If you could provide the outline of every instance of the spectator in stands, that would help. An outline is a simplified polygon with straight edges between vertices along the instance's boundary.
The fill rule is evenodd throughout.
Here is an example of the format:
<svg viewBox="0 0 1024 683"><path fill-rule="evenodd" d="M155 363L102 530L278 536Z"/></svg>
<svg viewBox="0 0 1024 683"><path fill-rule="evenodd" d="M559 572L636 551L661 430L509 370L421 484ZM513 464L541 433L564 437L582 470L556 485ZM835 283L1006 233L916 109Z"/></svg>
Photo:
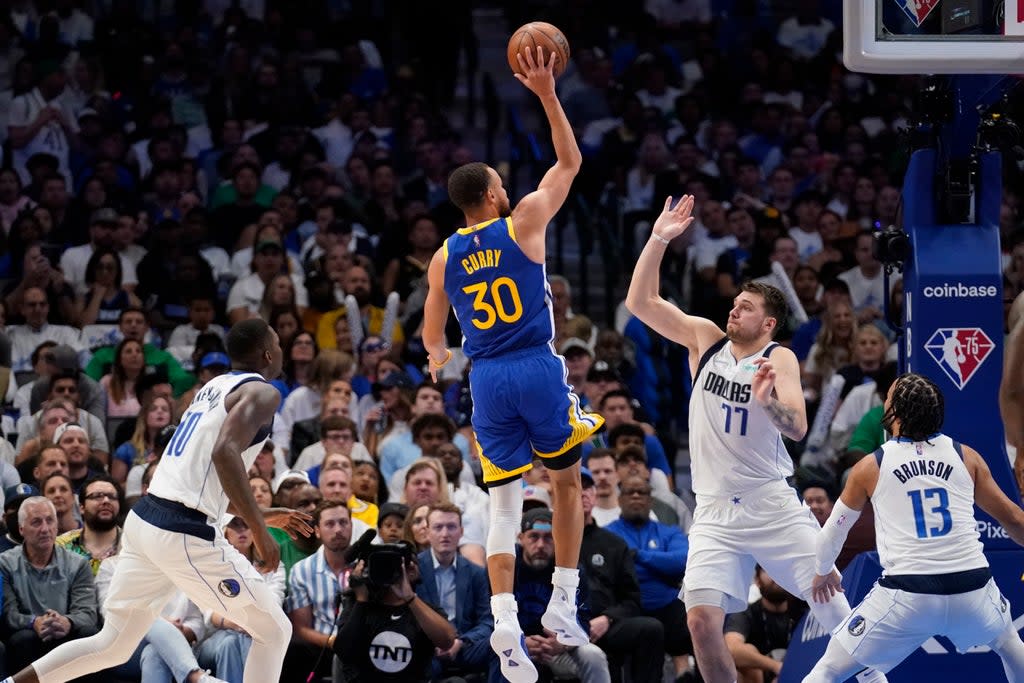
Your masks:
<svg viewBox="0 0 1024 683"><path fill-rule="evenodd" d="M278 476L274 483L274 495L277 506L303 511L310 515L322 499L322 495L317 487L310 484L304 472L289 471ZM284 531L270 528L270 532L281 549L281 562L288 578L293 567L296 563L316 552L320 542L317 536L292 538Z"/></svg>
<svg viewBox="0 0 1024 683"><path fill-rule="evenodd" d="M589 405L589 398L586 394L587 384L587 375L594 361L594 351L585 340L577 338L568 338L559 347L559 353L564 357L568 373L567 382L574 391L580 397L582 405Z"/></svg>
<svg viewBox="0 0 1024 683"><path fill-rule="evenodd" d="M619 536L598 526L591 515L596 499L595 481L585 467L581 472L584 527L580 556L586 571L591 599L590 632L594 643L607 653L613 681L620 681L619 671L625 662L630 681L656 681L663 673L664 629L658 620L640 614L641 591L637 579L631 550Z"/></svg>
<svg viewBox="0 0 1024 683"><path fill-rule="evenodd" d="M832 511L834 502L836 497L832 486L826 482L817 480L810 480L801 487L800 494L803 501L820 525L824 525Z"/></svg>
<svg viewBox="0 0 1024 683"><path fill-rule="evenodd" d="M33 439L28 439L18 447L15 464L21 467L24 463L33 461L38 454L43 443L54 443L54 433L59 426L75 419L75 408L69 401L59 400L47 403L38 415L32 416L29 421L34 422L39 435ZM18 420L23 426L27 421Z"/></svg>
<svg viewBox="0 0 1024 683"><path fill-rule="evenodd" d="M110 299L123 287L125 295L133 291L138 283L135 266L128 258L113 252L114 239L113 234L118 225L119 217L118 212L111 208L101 208L91 214L89 222L89 243L68 249L61 255L60 268L68 282L74 287L76 294L85 297L87 313L92 305L90 290L94 293L107 294ZM113 255L120 262L120 271L106 272L100 273L97 267L93 268L93 282L89 282L88 266L94 254L101 251ZM111 278L114 273L121 275L118 282ZM95 306L96 311L100 311L102 299ZM114 320L100 320L100 322L117 322ZM81 324L92 324L95 320ZM107 293L108 288L115 290ZM133 305L138 306L137 300Z"/></svg>
<svg viewBox="0 0 1024 683"><path fill-rule="evenodd" d="M206 616L205 637L196 649L196 658L201 667L214 671L218 678L230 683L241 683L246 659L252 640L250 635L239 625L226 618L223 614L213 611ZM283 604L286 586L284 567L280 565L272 572L261 572L259 558L254 549L252 533L245 521L239 516L233 516L224 527L223 532L226 540L256 567L278 602Z"/></svg>
<svg viewBox="0 0 1024 683"><path fill-rule="evenodd" d="M135 388L136 395L141 405L148 405L154 397L159 396L173 400L173 388L168 377L166 368L160 365L154 366L147 365L144 369L142 376L136 381ZM132 420L122 421L115 431L113 442L115 448L130 440L135 430L136 422Z"/></svg>
<svg viewBox="0 0 1024 683"><path fill-rule="evenodd" d="M105 426L100 418L77 407L79 396L75 377L51 377L49 401L60 400L65 401L64 408L66 413L72 420L77 418L79 427L86 436L86 444L101 466L109 461L109 447L105 432ZM18 461L33 457L42 443L36 438L39 433L43 411L34 415L19 419L18 434L19 443L18 452ZM46 419L52 421L58 418L58 414L51 413Z"/></svg>
<svg viewBox="0 0 1024 683"><path fill-rule="evenodd" d="M56 538L56 544L88 560L93 576L97 575L101 564L104 560L115 555L120 551L121 529L118 524L121 512L124 508L124 494L117 482L105 475L99 475L88 480L80 489L78 495L83 524L81 528L69 531Z"/></svg>
<svg viewBox="0 0 1024 683"><path fill-rule="evenodd" d="M111 476L119 483L126 482L126 494L130 496L138 495L140 490L140 479L144 466L156 458L155 445L157 435L172 422L173 404L165 397L155 396L144 406L134 421L135 427L131 439L121 445L115 450L110 467Z"/></svg>
<svg viewBox="0 0 1024 683"><path fill-rule="evenodd" d="M808 355L824 322L836 302L844 302L852 308L849 292L849 288L845 281L838 278L834 278L825 282L821 299L822 309L820 313L811 316L810 320L799 327L794 334L791 341L792 349L802 363L806 360Z"/></svg>
<svg viewBox="0 0 1024 683"><path fill-rule="evenodd" d="M263 228L256 237L251 266L252 272L238 279L232 287L228 297L227 308L229 320L231 324L258 314L263 301L265 289L272 283L275 277L283 273L288 274L292 282L294 291L294 303L301 309L309 306L306 290L301 276L297 273L288 273L283 244L279 232L275 229Z"/></svg>
<svg viewBox="0 0 1024 683"><path fill-rule="evenodd" d="M353 475L352 482L353 494L360 500L379 505L387 498L381 495L380 471L373 459L353 462Z"/></svg>
<svg viewBox="0 0 1024 683"><path fill-rule="evenodd" d="M272 384L278 389L282 397L282 406L284 401L293 390L305 385L310 381L312 364L319 351L313 334L304 330L300 330L286 343L281 343L284 351L284 366L281 378L273 380Z"/></svg>
<svg viewBox="0 0 1024 683"><path fill-rule="evenodd" d="M66 454L57 446L52 443L43 447L39 454L35 458L32 473L34 484L42 490L42 482L52 474L57 473L67 475L68 471L68 463Z"/></svg>
<svg viewBox="0 0 1024 683"><path fill-rule="evenodd" d="M208 382L212 379L227 373L230 369L230 360L225 352L221 350L213 351L206 351L196 347L200 351L199 360L195 364L197 381L195 385L184 393L178 398L174 413L175 419L179 419L187 409L197 392ZM218 344L216 348L223 349L222 345Z"/></svg>
<svg viewBox="0 0 1024 683"><path fill-rule="evenodd" d="M803 364L801 381L808 400L817 400L821 392L838 369L848 364L852 358L858 323L851 306L846 301L834 301L826 311L822 326Z"/></svg>
<svg viewBox="0 0 1024 683"><path fill-rule="evenodd" d="M97 324L115 324L124 308L141 306L141 302L124 282L123 263L131 263L127 259L123 262L118 258L118 254L108 247L99 247L92 253L85 267L84 279L86 288L83 300L83 310L78 322L83 326Z"/></svg>
<svg viewBox="0 0 1024 683"><path fill-rule="evenodd" d="M527 651L539 671L576 675L583 681L598 683L610 681L607 657L600 647L592 643L575 648L568 648L558 643L555 637L543 629L540 620L552 593L551 577L554 567L554 546L552 534L552 512L544 507L530 510L523 515L517 549L514 592L519 609L518 618L524 634ZM590 607L589 583L585 571L581 569L577 618L582 628L589 633Z"/></svg>
<svg viewBox="0 0 1024 683"><path fill-rule="evenodd" d="M68 473L76 493L80 490L86 481L103 473L102 469L94 468L94 464L102 466L102 461L96 463L90 457L95 455L95 451L90 449L89 435L81 425L75 422L69 422L59 426L54 433L54 441L67 455L69 469Z"/></svg>
<svg viewBox="0 0 1024 683"><path fill-rule="evenodd" d="M358 460L371 460L370 456L364 445L357 441L357 428L355 423L346 417L336 416L326 416L319 421L320 440L303 449L298 455L293 465L294 469L302 469L309 470L318 466L323 460L325 455L340 453L348 457L354 462Z"/></svg>
<svg viewBox="0 0 1024 683"><path fill-rule="evenodd" d="M403 524L402 539L414 547L418 553L429 548L427 516L431 504L421 504L410 507L402 503L403 507L407 508L408 512Z"/></svg>
<svg viewBox="0 0 1024 683"><path fill-rule="evenodd" d="M620 482L628 477L638 476L652 485L652 519L668 525L679 526L686 532L692 521L692 516L686 505L674 494L658 471L650 469L642 446L637 445L637 435L618 437L616 443L615 467Z"/></svg>
<svg viewBox="0 0 1024 683"><path fill-rule="evenodd" d="M105 374L100 380L101 385L107 394L106 414L108 418L134 418L139 414L141 407L135 393L134 386L136 381L141 375L145 365L143 346L138 340L124 339L115 348L114 361L109 373Z"/></svg>
<svg viewBox="0 0 1024 683"><path fill-rule="evenodd" d="M851 301L859 323L867 323L883 319L883 309L887 294L884 290L884 276L881 262L876 257L874 251L874 238L872 232L866 230L859 233L856 238L854 254L857 265L838 276L849 285Z"/></svg>
<svg viewBox="0 0 1024 683"><path fill-rule="evenodd" d="M50 385L47 379L57 375L76 378L78 387L78 404L81 409L101 419L106 415L107 404L103 389L100 384L79 369L78 350L64 343L53 347L50 352L40 352L40 358L45 365L45 371L31 384L29 406L19 405L21 415L37 412L47 398L50 391Z"/></svg>
<svg viewBox="0 0 1024 683"><path fill-rule="evenodd" d="M598 404L600 414L605 417L605 429L593 442L613 447L612 440L612 430L623 425L631 424L641 429L643 436L643 441L642 445L652 468L657 469L664 473L666 477L671 478L673 474L663 447L657 437L645 431L635 419L634 407L629 392L622 389L615 389L604 392ZM591 449L584 448L585 454Z"/></svg>
<svg viewBox="0 0 1024 683"><path fill-rule="evenodd" d="M455 628L457 635L451 648L436 653L433 666L433 678L445 678L468 674L489 672L492 677L497 673L497 659L489 645L489 638L493 628L493 618L490 612L489 601L490 594L486 572L483 568L460 557L458 552L463 529L462 512L452 504L438 504L431 507L427 516L429 550L418 554L420 581L415 591L425 602L441 609Z"/></svg>
<svg viewBox="0 0 1024 683"><path fill-rule="evenodd" d="M384 503L379 509L377 529L379 539L381 543L396 543L403 539L405 521L409 513L408 507L400 503Z"/></svg>
<svg viewBox="0 0 1024 683"><path fill-rule="evenodd" d="M65 473L55 472L42 480L40 488L42 495L53 503L57 516L57 534L63 534L81 527L81 512L76 500L71 480Z"/></svg>
<svg viewBox="0 0 1024 683"><path fill-rule="evenodd" d="M359 344L358 367L351 380L353 390L360 399L365 396L371 394L374 383L380 380L377 374L377 367L379 363L391 350L391 344L386 342L378 335L369 335Z"/></svg>
<svg viewBox="0 0 1024 683"><path fill-rule="evenodd" d="M46 498L33 495L22 502L18 515L19 532L25 541L22 545L0 554L0 571L2 575L4 596L3 609L4 625L8 634L7 667L16 672L67 640L91 636L98 632L98 607L92 573L87 559L55 545L57 519L54 505Z"/></svg>
<svg viewBox="0 0 1024 683"><path fill-rule="evenodd" d="M273 497L271 481L260 474L250 473L248 481L252 492L259 506L265 509L273 506Z"/></svg>
<svg viewBox="0 0 1024 683"><path fill-rule="evenodd" d="M455 432L454 424L445 414L427 413L413 419L412 425L412 446L409 450L412 454L411 463L423 458L437 458L440 446L447 443L452 443ZM395 470L387 482L389 491L393 494L401 488L405 480L405 476L410 464ZM464 484L475 485L474 475L467 469L460 469L459 474ZM394 467L395 459L381 458L382 475L385 470ZM393 439L389 444L395 443Z"/></svg>
<svg viewBox="0 0 1024 683"><path fill-rule="evenodd" d="M44 341L50 340L70 346L77 351L81 349L80 331L67 325L51 324L47 321L50 313L50 304L46 292L38 287L28 287L22 296L21 311L26 323L7 327L7 331L12 347L12 370L18 378L22 378L32 371L31 357L34 350Z"/></svg>
<svg viewBox="0 0 1024 683"><path fill-rule="evenodd" d="M375 387L375 392L380 398L379 403L362 416L365 423L363 441L369 452L380 460L383 445L391 439L409 432L409 423L413 417L412 406L415 399L415 386L411 377L403 371L399 370L383 377ZM382 474L388 482L394 470L389 471L382 467Z"/></svg>
<svg viewBox="0 0 1024 683"><path fill-rule="evenodd" d="M619 496L622 508L621 517L607 525L607 530L620 536L635 553L634 559L641 592L641 603L643 614L656 618L663 624L665 635L665 652L672 656L677 680L697 681L696 674L690 670L689 657L694 653L687 623L685 606L678 596L686 564L688 541L678 527L662 524L650 519L652 497L650 483L639 477L632 476L622 481Z"/></svg>
<svg viewBox="0 0 1024 683"><path fill-rule="evenodd" d="M52 349L57 346L56 342L50 341L44 341L33 350L30 360L35 378L19 384L13 398L13 406L18 415L30 414L34 412L31 408L31 397L39 377L48 379L52 365L50 361L53 357ZM5 330L2 335L9 350L10 340ZM75 367L77 367L77 354L72 348L72 354L74 358ZM32 376L26 373L23 377L23 381ZM9 382L14 378L8 376L8 387L12 386ZM0 310L4 309L0 303ZM42 387L39 394L42 395Z"/></svg>
<svg viewBox="0 0 1024 683"><path fill-rule="evenodd" d="M347 565L344 555L352 540L351 515L345 503L338 501L323 501L314 509L312 523L317 537L322 544L317 552L296 564L289 575L288 599L285 607L294 628L293 642L286 656L284 671L291 672L289 680L304 681L306 671L322 647L333 647L340 607L335 597L347 587ZM331 665L329 658L322 658L316 674L321 676L330 675Z"/></svg>
<svg viewBox="0 0 1024 683"><path fill-rule="evenodd" d="M187 299L189 322L175 327L168 340L167 345L169 350L178 348L187 349L194 347L199 335L212 333L223 339L225 334L224 328L214 322L216 313L215 308L215 299L208 294L198 291Z"/></svg>
<svg viewBox="0 0 1024 683"><path fill-rule="evenodd" d="M146 340L150 328L144 311L138 308L130 307L122 310L118 322L118 329L123 339L138 341L142 344L144 359L147 366L163 366L174 389L175 395L179 395L194 385L196 377L183 369L180 364L172 355ZM93 379L99 381L112 365L115 357L115 346L106 346L96 350L84 371Z"/></svg>
<svg viewBox="0 0 1024 683"><path fill-rule="evenodd" d="M0 553L22 544L23 540L19 527L18 516L21 505L27 499L39 495L39 491L34 485L22 483L5 489L4 494L4 520L5 534L0 540Z"/></svg>
<svg viewBox="0 0 1024 683"><path fill-rule="evenodd" d="M755 571L755 582L760 594L760 599L750 604L745 611L728 615L725 625L725 642L734 660L741 683L774 680L781 670L784 657L797 623L807 610L807 605L791 596L774 581L759 564Z"/></svg>
<svg viewBox="0 0 1024 683"><path fill-rule="evenodd" d="M320 350L312 362L309 372L309 379L306 386L297 387L286 398L279 414L276 418L272 438L277 445L293 458L299 454L291 448L292 433L296 424L300 421L318 417L321 413L322 401L328 397L333 381L344 380L352 374L353 358L348 354L334 350ZM316 440L305 443L303 448Z"/></svg>
<svg viewBox="0 0 1024 683"><path fill-rule="evenodd" d="M22 182L27 184L31 180L27 172L27 162L36 153L50 154L57 162L57 171L70 188L73 182L68 156L73 143L77 143L78 130L76 117L61 97L65 89L66 79L59 58L49 55L34 65L35 86L31 91L22 93L11 102L8 117L8 132L14 165L21 175Z"/></svg>

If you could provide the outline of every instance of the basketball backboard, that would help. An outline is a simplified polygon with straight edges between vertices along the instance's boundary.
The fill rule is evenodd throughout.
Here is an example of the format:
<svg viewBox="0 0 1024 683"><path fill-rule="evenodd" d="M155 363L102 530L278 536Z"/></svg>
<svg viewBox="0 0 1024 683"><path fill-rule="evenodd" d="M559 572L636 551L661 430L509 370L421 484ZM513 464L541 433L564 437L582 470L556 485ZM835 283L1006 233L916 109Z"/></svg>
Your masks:
<svg viewBox="0 0 1024 683"><path fill-rule="evenodd" d="M844 0L844 62L850 70L872 73L949 74L1016 73L1024 72L1024 0Z"/></svg>

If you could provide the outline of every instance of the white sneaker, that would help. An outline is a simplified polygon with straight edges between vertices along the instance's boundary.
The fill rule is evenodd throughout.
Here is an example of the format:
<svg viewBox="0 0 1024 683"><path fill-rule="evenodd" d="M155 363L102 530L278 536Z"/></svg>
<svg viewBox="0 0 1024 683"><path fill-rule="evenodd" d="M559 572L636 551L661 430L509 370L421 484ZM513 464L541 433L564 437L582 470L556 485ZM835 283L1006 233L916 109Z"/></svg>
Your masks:
<svg viewBox="0 0 1024 683"><path fill-rule="evenodd" d="M208 672L210 671L206 671L199 678L196 683L229 683L221 679L215 677Z"/></svg>
<svg viewBox="0 0 1024 683"><path fill-rule="evenodd" d="M576 619L577 609L575 601L575 596L571 596L564 588L554 586L551 600L541 620L542 626L555 634L559 643L569 647L577 647L585 645L589 642L589 638Z"/></svg>
<svg viewBox="0 0 1024 683"><path fill-rule="evenodd" d="M882 673L874 669L868 669L856 675L856 681L859 683L888 683L886 676Z"/></svg>
<svg viewBox="0 0 1024 683"><path fill-rule="evenodd" d="M515 613L496 615L494 631L490 637L490 645L499 658L502 676L510 683L535 683L538 678L538 673L528 654L525 644L525 639Z"/></svg>

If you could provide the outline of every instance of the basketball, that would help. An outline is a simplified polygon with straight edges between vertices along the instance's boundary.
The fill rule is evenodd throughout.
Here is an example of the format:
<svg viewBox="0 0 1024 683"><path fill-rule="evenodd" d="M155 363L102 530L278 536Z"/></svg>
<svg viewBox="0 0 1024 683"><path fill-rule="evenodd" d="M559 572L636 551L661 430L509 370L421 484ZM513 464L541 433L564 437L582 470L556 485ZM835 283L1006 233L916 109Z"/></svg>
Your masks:
<svg viewBox="0 0 1024 683"><path fill-rule="evenodd" d="M543 22L531 22L522 26L514 32L508 43L507 52L507 60L514 73L522 73L517 57L517 53L523 53L524 57L527 50L532 51L536 60L536 49L539 45L543 50L544 59L546 64L551 52L555 52L558 56L553 68L553 74L556 79L563 73L568 63L570 55L570 49L569 44L563 33L556 27L549 23Z"/></svg>

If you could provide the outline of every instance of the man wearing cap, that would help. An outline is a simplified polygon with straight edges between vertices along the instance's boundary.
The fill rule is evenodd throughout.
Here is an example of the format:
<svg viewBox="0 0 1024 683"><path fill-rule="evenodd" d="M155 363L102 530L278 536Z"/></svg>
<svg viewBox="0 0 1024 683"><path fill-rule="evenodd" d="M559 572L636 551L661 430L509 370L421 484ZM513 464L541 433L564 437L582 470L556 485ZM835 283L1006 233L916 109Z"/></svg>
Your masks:
<svg viewBox="0 0 1024 683"><path fill-rule="evenodd" d="M0 573L3 579L3 619L8 638L7 665L12 671L17 671L63 642L96 634L99 627L98 605L92 572L86 559L55 545L57 530L57 516L52 502L40 495L24 499L18 514L19 529L24 541L22 545L0 554Z"/></svg>
<svg viewBox="0 0 1024 683"><path fill-rule="evenodd" d="M7 332L11 342L11 367L17 378L24 380L26 373L31 373L32 369L31 357L35 349L44 341L54 341L60 344L66 344L79 351L83 348L80 331L68 325L50 324L48 318L51 308L51 303L46 291L39 287L25 287L21 297L21 312L25 320L24 324L9 326Z"/></svg>
<svg viewBox="0 0 1024 683"><path fill-rule="evenodd" d="M592 515L597 496L594 479L586 468L581 468L583 491L582 497L585 521L581 551L581 563L585 566L591 598L590 632L592 640L609 655L611 670L617 673L625 661L630 680L635 682L660 680L663 668L663 654L664 630L660 622L653 618L641 615L641 595L631 550L619 536L598 526Z"/></svg>
<svg viewBox="0 0 1024 683"><path fill-rule="evenodd" d="M409 509L407 505L401 503L389 502L380 506L377 523L377 539L382 543L397 543L403 539L404 525L405 520L409 513Z"/></svg>
<svg viewBox="0 0 1024 683"><path fill-rule="evenodd" d="M8 487L4 490L4 510L3 519L6 532L0 539L0 553L21 545L24 540L19 530L18 519L19 510L23 502L29 498L40 495L39 489L31 484L24 483Z"/></svg>
<svg viewBox="0 0 1024 683"><path fill-rule="evenodd" d="M56 376L75 377L78 385L78 404L80 408L102 419L106 414L106 406L107 398L104 390L98 382L80 371L78 351L64 343L39 353L39 362L36 367L39 378L33 382L30 391L28 412L34 413L39 410L49 394L49 383L46 379Z"/></svg>
<svg viewBox="0 0 1024 683"><path fill-rule="evenodd" d="M46 439L47 433L54 434L60 423L76 422L86 435L86 442L91 454L104 464L109 461L110 448L103 421L98 417L78 407L79 398L77 381L74 376L55 375L48 383L49 390L42 409L34 414L20 417L17 423L18 434L17 451L17 462L33 457ZM58 439L54 436L54 443Z"/></svg>
<svg viewBox="0 0 1024 683"><path fill-rule="evenodd" d="M183 369L178 361L168 352L146 341L150 328L145 312L141 308L129 307L120 312L118 328L122 340L133 340L142 343L145 366L163 366L174 389L174 395L179 396L195 384L195 376ZM85 369L86 374L98 381L113 365L116 346L110 345L97 349Z"/></svg>
<svg viewBox="0 0 1024 683"><path fill-rule="evenodd" d="M90 468L90 457L93 453L90 447L89 435L81 425L75 422L69 422L58 427L54 434L54 441L66 453L68 460L68 474L76 494L80 491L85 482L94 477L102 475L104 472Z"/></svg>
<svg viewBox="0 0 1024 683"><path fill-rule="evenodd" d="M112 208L101 208L93 211L90 217L89 228L89 242L66 250L61 256L60 267L67 281L72 285L79 296L86 296L89 286L86 282L86 266L97 248L114 249L114 231L118 228L119 214ZM119 253L122 275L122 287L128 292L134 291L138 281L134 262Z"/></svg>
<svg viewBox="0 0 1024 683"><path fill-rule="evenodd" d="M552 510L539 506L523 513L517 549L515 573L514 592L518 606L518 620L523 632L527 651L537 668L547 667L553 674L564 673L575 675L588 683L609 683L610 675L606 654L592 642L573 648L564 647L540 622L553 591L551 580L554 569L554 541L552 533ZM591 597L586 572L581 570L577 599L578 608L576 617L581 628L589 635Z"/></svg>
<svg viewBox="0 0 1024 683"><path fill-rule="evenodd" d="M583 404L588 404L587 389L587 376L594 361L594 351L587 342L577 337L572 337L563 342L559 348L559 352L565 359L565 363L568 371L567 382L580 397Z"/></svg>
<svg viewBox="0 0 1024 683"><path fill-rule="evenodd" d="M267 226L258 232L255 239L251 264L251 273L238 279L230 290L226 307L230 323L258 316L265 289L277 274L288 273L286 255L279 231L272 226ZM301 274L301 268L289 273L295 292L296 305L301 309L308 307L308 297Z"/></svg>
<svg viewBox="0 0 1024 683"><path fill-rule="evenodd" d="M36 85L32 90L13 99L8 114L8 137L13 153L13 167L19 170L23 184L27 185L31 181L26 170L28 159L38 153L48 153L58 160L60 174L65 178L68 187L72 186L73 179L70 171L69 156L71 146L76 143L78 128L75 119L60 97L66 87L65 75L59 60L48 57L35 65Z"/></svg>

